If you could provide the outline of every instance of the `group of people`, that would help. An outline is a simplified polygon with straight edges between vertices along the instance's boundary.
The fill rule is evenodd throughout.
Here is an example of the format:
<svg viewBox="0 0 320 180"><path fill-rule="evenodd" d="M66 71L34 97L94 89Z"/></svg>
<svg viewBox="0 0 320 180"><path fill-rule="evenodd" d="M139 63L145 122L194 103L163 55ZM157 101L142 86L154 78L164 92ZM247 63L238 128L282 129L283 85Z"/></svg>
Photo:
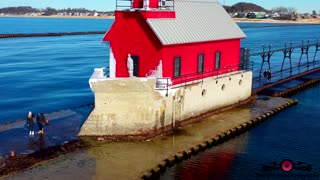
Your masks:
<svg viewBox="0 0 320 180"><path fill-rule="evenodd" d="M39 131L37 132L41 135L43 135L44 131L44 126L46 123L46 118L43 113L39 113L35 117L31 111L28 114L28 115L26 119L26 124L28 125L29 129L29 135L30 137L34 136L35 129L34 124L35 126L35 121L34 121L35 119L38 126Z"/></svg>

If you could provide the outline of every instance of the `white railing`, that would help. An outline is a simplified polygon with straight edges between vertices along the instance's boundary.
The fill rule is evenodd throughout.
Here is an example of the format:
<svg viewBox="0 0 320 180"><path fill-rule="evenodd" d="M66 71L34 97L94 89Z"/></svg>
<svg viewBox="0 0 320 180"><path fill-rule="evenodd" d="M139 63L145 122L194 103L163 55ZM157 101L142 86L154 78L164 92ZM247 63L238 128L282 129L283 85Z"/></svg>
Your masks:
<svg viewBox="0 0 320 180"><path fill-rule="evenodd" d="M97 82L98 81L105 80L109 77L106 76L107 68L105 67L101 67L103 68L94 68L94 71L89 80L89 84L92 91L93 91L92 84L93 83Z"/></svg>

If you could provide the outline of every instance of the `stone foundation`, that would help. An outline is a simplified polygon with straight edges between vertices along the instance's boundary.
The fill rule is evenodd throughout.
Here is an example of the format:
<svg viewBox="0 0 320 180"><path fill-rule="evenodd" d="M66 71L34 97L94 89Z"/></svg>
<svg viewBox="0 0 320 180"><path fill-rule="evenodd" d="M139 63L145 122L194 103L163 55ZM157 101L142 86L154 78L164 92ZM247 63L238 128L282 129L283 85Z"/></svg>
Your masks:
<svg viewBox="0 0 320 180"><path fill-rule="evenodd" d="M81 128L79 135L84 136L127 137L137 137L137 139L149 138L153 136L167 132L181 125L187 124L183 122L200 116L214 110L220 109L238 104L246 100L251 96L252 76L252 72L244 71L227 74L222 77L213 77L207 78L200 82L192 83L182 87L174 86L170 87L167 95L167 90L155 90L154 87L156 82L156 78L138 78L108 79L91 84L95 95L95 107Z"/></svg>

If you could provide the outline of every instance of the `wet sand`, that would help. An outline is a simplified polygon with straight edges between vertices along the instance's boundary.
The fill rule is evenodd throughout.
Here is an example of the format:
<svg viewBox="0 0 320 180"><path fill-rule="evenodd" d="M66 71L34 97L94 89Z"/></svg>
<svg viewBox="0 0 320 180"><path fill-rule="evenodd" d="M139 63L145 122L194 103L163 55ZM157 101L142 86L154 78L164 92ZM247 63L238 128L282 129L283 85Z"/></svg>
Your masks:
<svg viewBox="0 0 320 180"><path fill-rule="evenodd" d="M89 148L62 156L34 168L22 171L12 176L6 177L9 179L23 179L28 176L32 179L48 178L53 179L69 178L94 179L140 179L144 172L152 168L165 159L177 153L195 146L214 137L218 134L227 130L233 128L258 116L273 108L278 107L290 101L291 99L262 97L257 99L252 105L246 105L218 114L208 117L197 123L192 124L182 128L173 135L161 136L147 141L131 142L121 142L99 141L88 139L81 139L90 144ZM236 142L237 151L245 151L247 142Z"/></svg>

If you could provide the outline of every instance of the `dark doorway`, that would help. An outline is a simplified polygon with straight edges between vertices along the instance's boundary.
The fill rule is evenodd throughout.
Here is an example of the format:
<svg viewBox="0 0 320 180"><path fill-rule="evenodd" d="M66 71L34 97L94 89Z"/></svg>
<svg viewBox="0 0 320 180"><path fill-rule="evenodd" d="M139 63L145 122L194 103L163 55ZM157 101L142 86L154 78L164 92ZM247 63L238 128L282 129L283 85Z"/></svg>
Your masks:
<svg viewBox="0 0 320 180"><path fill-rule="evenodd" d="M131 57L133 61L133 76L139 77L138 76L138 71L139 73L138 69L139 65L138 66L139 58L138 56L131 56Z"/></svg>

